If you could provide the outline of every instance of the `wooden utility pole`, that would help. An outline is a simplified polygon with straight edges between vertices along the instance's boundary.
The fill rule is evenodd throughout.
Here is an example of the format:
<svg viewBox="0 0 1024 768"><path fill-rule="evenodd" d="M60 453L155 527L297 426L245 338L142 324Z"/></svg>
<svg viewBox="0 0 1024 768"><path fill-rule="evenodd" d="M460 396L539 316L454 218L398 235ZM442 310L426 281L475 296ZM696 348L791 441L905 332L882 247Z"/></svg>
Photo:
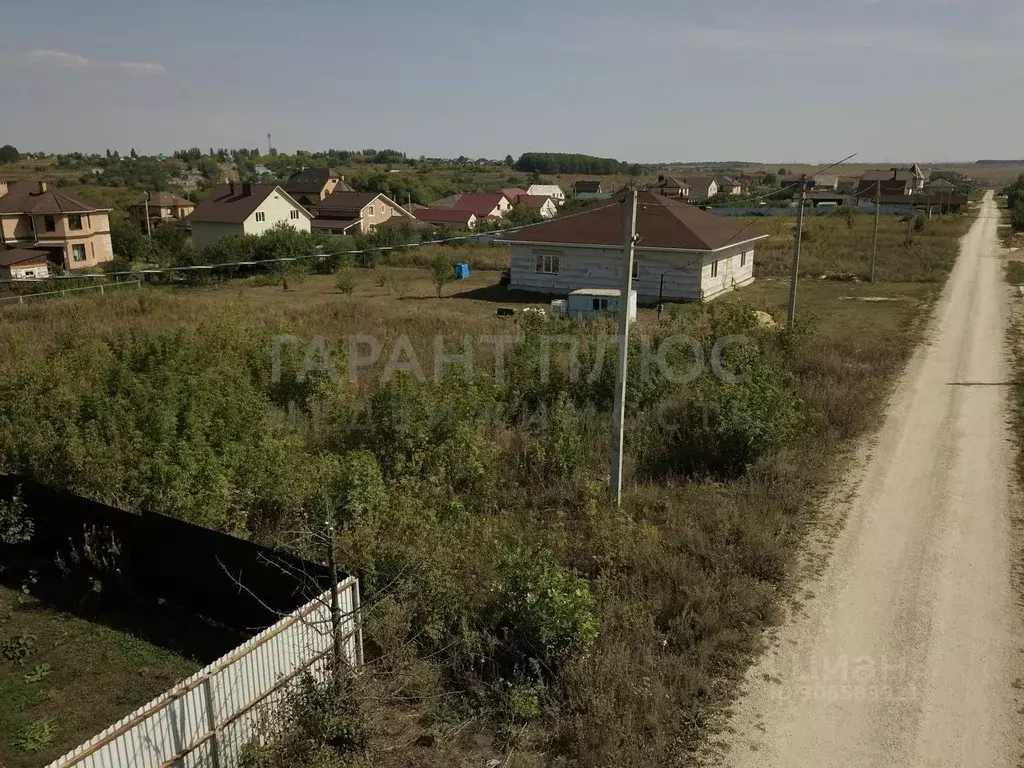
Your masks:
<svg viewBox="0 0 1024 768"><path fill-rule="evenodd" d="M875 206L875 212L874 229L870 267L869 282L874 282L879 229L880 213L880 181L876 181Z"/></svg>
<svg viewBox="0 0 1024 768"><path fill-rule="evenodd" d="M800 198L796 231L793 262L792 266L789 302L787 319L789 327L795 323L796 315L796 306L799 266L799 261L801 253L804 213L806 198L806 174L802 174L800 181Z"/></svg>
<svg viewBox="0 0 1024 768"><path fill-rule="evenodd" d="M623 271L619 301L618 334L618 359L612 430L613 452L611 466L611 491L617 506L621 504L624 419L628 360L628 347L634 252L636 240L637 196L637 189L630 189L626 195L623 208Z"/></svg>
<svg viewBox="0 0 1024 768"><path fill-rule="evenodd" d="M912 231L916 215L915 211L914 198L916 193L911 193L910 212L908 218L908 227L904 245L909 248L912 240Z"/></svg>

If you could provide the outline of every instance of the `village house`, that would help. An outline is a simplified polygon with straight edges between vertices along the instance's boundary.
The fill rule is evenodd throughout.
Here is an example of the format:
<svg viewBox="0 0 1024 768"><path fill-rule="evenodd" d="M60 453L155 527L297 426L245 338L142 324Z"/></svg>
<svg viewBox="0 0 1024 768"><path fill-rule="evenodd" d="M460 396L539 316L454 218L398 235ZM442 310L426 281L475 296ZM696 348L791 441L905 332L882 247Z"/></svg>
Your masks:
<svg viewBox="0 0 1024 768"><path fill-rule="evenodd" d="M508 199L514 203L517 198L522 195L526 195L527 193L525 189L517 188L503 188L501 191Z"/></svg>
<svg viewBox="0 0 1024 768"><path fill-rule="evenodd" d="M229 183L216 186L211 196L201 202L187 220L191 228L193 245L197 248L202 248L224 237L235 235L259 235L279 224L284 223L299 231L309 232L312 216L277 184Z"/></svg>
<svg viewBox="0 0 1024 768"><path fill-rule="evenodd" d="M861 175L856 193L858 197L875 194L877 189L881 188L881 194L888 195L902 194L911 195L923 191L930 178L930 171L923 171L918 164L905 168L895 168L867 171Z"/></svg>
<svg viewBox="0 0 1024 768"><path fill-rule="evenodd" d="M637 234L638 238L633 269L633 286L642 302L651 303L666 299L689 300L709 299L753 281L754 245L766 237L748 224L707 212L651 190L638 192ZM581 289L612 289L621 288L623 256L622 247L622 209L615 196L609 202L582 213L527 227L500 238L511 245L509 288L560 296Z"/></svg>
<svg viewBox="0 0 1024 768"><path fill-rule="evenodd" d="M680 199L689 199L690 195L690 187L687 182L676 177L670 176L659 175L657 182L648 185L648 189L660 195Z"/></svg>
<svg viewBox="0 0 1024 768"><path fill-rule="evenodd" d="M689 197L695 201L702 201L715 196L719 191L718 183L714 177L706 176L692 176L686 178L685 181L689 187Z"/></svg>
<svg viewBox="0 0 1024 768"><path fill-rule="evenodd" d="M50 262L69 270L91 269L114 259L110 233L109 213L111 209L57 189L45 182L15 181L0 183L0 249L11 250L26 249L45 252Z"/></svg>
<svg viewBox="0 0 1024 768"><path fill-rule="evenodd" d="M7 280L36 279L49 277L48 251L25 249L18 249L6 250L0 249L0 280Z"/></svg>
<svg viewBox="0 0 1024 768"><path fill-rule="evenodd" d="M167 192L148 193L145 201L129 206L128 211L129 217L144 231L162 223L182 223L195 209L195 204L191 201Z"/></svg>
<svg viewBox="0 0 1024 768"><path fill-rule="evenodd" d="M368 234L374 231L378 226L390 221L393 217L401 217L413 225L418 219L383 193L343 191L337 189L321 201L312 205L310 210L314 216L311 227L334 234Z"/></svg>
<svg viewBox="0 0 1024 768"><path fill-rule="evenodd" d="M601 180L577 180L573 186L573 198L580 200L594 200L607 199L611 193L605 192Z"/></svg>
<svg viewBox="0 0 1024 768"><path fill-rule="evenodd" d="M731 196L739 196L743 194L743 185L739 182L727 176L719 176L715 178L718 194L727 194Z"/></svg>
<svg viewBox="0 0 1024 768"><path fill-rule="evenodd" d="M414 214L417 220L427 224L454 227L471 230L475 228L477 223L477 216L471 211L441 208L418 207Z"/></svg>
<svg viewBox="0 0 1024 768"><path fill-rule="evenodd" d="M558 211L557 206L552 198L545 196L524 194L519 196L513 201L516 206L521 206L538 211L541 217L545 219L549 219L555 217Z"/></svg>
<svg viewBox="0 0 1024 768"><path fill-rule="evenodd" d="M533 196L544 196L552 198L559 207L565 203L565 192L557 185L533 184L527 188L526 193Z"/></svg>
<svg viewBox="0 0 1024 768"><path fill-rule="evenodd" d="M308 207L324 200L327 196L336 191L354 192L354 190L344 179L329 168L308 168L304 167L292 174L283 185L285 191L301 204Z"/></svg>
<svg viewBox="0 0 1024 768"><path fill-rule="evenodd" d="M473 193L469 194L457 194L431 203L431 208L445 208L472 212L476 215L478 220L487 220L496 221L502 219L513 207L512 202L502 193Z"/></svg>

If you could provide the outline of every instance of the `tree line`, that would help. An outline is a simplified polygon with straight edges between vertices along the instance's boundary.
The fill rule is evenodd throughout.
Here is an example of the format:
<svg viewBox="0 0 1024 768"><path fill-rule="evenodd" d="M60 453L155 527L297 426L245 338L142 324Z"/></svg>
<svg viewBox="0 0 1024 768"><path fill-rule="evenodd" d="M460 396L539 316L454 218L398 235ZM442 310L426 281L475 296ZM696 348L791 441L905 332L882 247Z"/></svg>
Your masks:
<svg viewBox="0 0 1024 768"><path fill-rule="evenodd" d="M1024 231L1024 174L1021 174L1016 181L1007 188L1004 192L1007 196L1008 206L1010 214L1010 220L1013 227L1014 231Z"/></svg>
<svg viewBox="0 0 1024 768"><path fill-rule="evenodd" d="M639 175L645 171L641 164L630 164L611 158L604 158L582 154L570 153L536 152L527 152L520 156L513 167L520 172L551 174L570 173L583 173L600 175L622 174Z"/></svg>

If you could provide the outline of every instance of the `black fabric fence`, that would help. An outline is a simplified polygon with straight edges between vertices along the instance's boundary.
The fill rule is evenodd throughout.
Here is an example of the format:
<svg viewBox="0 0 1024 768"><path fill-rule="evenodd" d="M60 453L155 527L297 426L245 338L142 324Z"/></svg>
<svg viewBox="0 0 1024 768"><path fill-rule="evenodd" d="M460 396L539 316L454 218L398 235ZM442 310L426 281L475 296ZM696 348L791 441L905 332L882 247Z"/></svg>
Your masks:
<svg viewBox="0 0 1024 768"><path fill-rule="evenodd" d="M130 513L13 475L0 475L0 500L9 501L19 489L27 516L34 522L34 534L27 543L0 544L0 568L25 574L33 572L31 578L42 582L66 579L82 573L93 574L105 583L147 599L162 600L188 612L245 633L268 626L330 587L328 568L297 557L163 515Z"/></svg>

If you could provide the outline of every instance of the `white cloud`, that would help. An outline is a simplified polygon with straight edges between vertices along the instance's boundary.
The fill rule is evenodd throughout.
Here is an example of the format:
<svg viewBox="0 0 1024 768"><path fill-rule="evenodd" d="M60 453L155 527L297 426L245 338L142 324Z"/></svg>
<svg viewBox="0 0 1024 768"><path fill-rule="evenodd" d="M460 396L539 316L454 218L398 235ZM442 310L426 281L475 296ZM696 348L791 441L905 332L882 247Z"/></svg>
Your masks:
<svg viewBox="0 0 1024 768"><path fill-rule="evenodd" d="M23 61L29 64L63 68L99 70L113 70L142 76L161 75L166 73L166 67L162 64L150 62L113 62L88 59L82 55L58 51L36 49L29 51L22 57Z"/></svg>

